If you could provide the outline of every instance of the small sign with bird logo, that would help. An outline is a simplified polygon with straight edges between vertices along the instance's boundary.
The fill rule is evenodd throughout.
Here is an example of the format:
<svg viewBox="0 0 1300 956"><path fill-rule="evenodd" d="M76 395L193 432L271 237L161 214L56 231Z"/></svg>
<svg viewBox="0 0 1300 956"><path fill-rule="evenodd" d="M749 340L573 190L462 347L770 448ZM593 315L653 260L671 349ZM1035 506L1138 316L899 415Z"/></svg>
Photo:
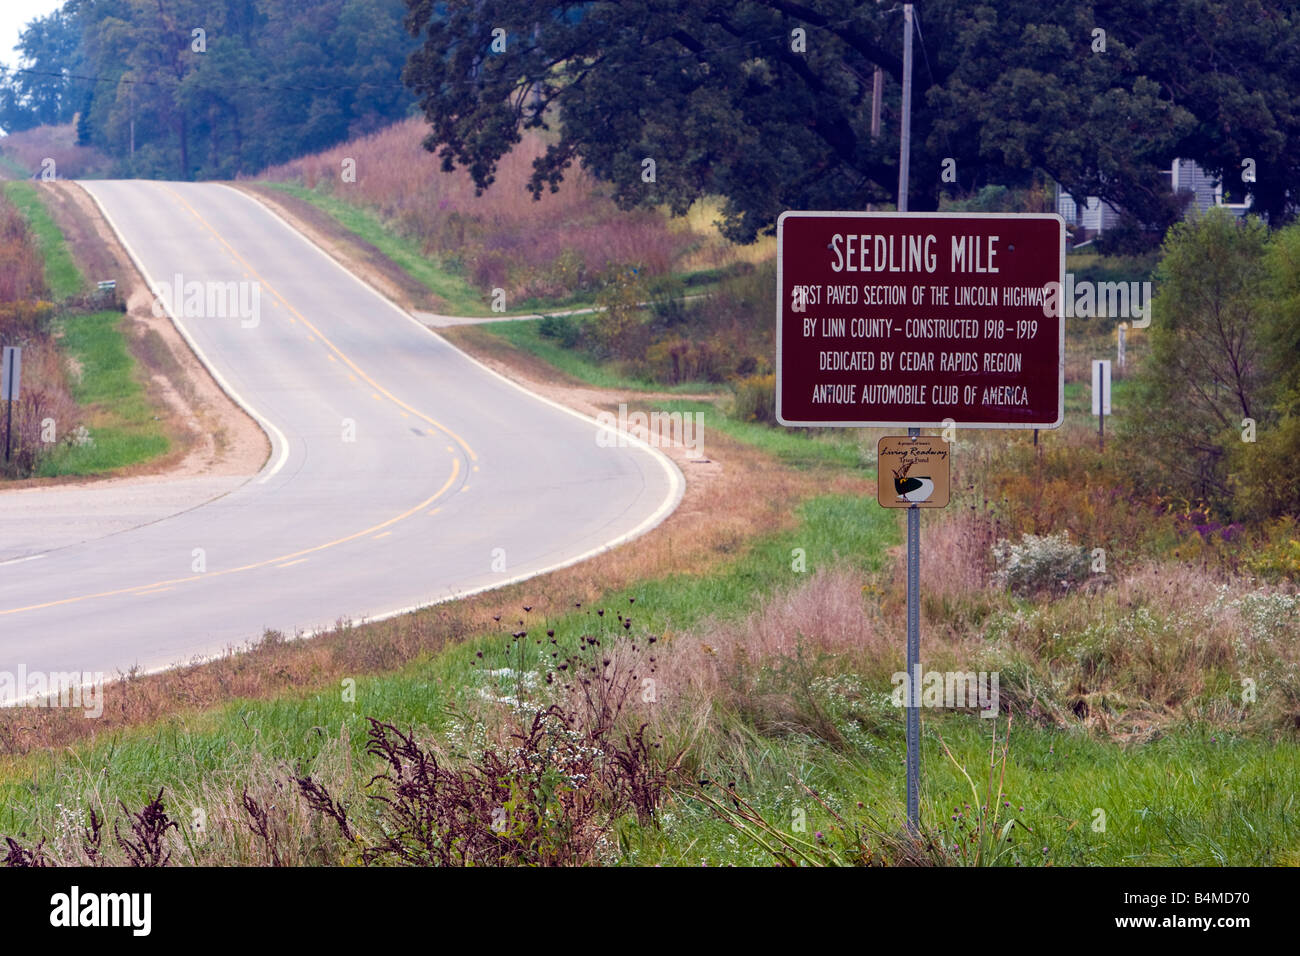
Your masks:
<svg viewBox="0 0 1300 956"><path fill-rule="evenodd" d="M949 444L939 436L889 436L880 439L878 445L878 499L881 506L889 508L943 508L950 503L950 475Z"/></svg>

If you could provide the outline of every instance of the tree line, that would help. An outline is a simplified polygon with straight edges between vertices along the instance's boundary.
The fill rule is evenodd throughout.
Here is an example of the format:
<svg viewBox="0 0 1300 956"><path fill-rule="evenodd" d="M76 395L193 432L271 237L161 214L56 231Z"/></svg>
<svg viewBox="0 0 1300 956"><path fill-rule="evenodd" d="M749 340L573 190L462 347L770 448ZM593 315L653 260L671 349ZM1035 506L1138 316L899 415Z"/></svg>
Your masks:
<svg viewBox="0 0 1300 956"><path fill-rule="evenodd" d="M20 36L20 60L0 77L0 127L11 133L38 125L77 122L78 143L99 147L115 159L119 175L149 178L226 178L258 170L378 128L407 114L413 98L401 81L401 70L416 40L403 30L403 0L121 0L68 0L60 10L30 22Z"/></svg>
<svg viewBox="0 0 1300 956"><path fill-rule="evenodd" d="M77 118L80 141L107 150L123 174L188 178L231 176L326 147L405 115L416 99L431 128L426 146L488 187L498 162L529 127L556 131L530 185L535 194L557 186L576 161L607 182L623 205L668 205L678 212L703 195L723 196L725 232L741 242L769 228L784 208L859 208L896 200L902 68L901 5L841 0L624 0L618 3L508 0L69 0L59 12L32 21L22 36L20 70L0 75L0 125L9 130ZM1185 209L1166 179L1173 158L1193 159L1274 225L1293 217L1300 174L1300 9L1294 0L927 0L916 7L910 206L921 211L992 184L1021 189L1050 176L1075 195L1096 195L1125 211L1138 240L1154 247Z"/></svg>

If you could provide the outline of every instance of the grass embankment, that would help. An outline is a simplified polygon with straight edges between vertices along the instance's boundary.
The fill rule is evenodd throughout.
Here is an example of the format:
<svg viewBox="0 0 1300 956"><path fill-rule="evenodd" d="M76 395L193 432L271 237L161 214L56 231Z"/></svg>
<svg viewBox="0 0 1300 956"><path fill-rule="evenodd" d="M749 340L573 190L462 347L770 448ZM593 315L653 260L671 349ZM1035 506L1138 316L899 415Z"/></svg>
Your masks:
<svg viewBox="0 0 1300 956"><path fill-rule="evenodd" d="M37 184L11 181L4 186L5 197L26 221L31 239L42 262L45 285L55 302L55 315L45 335L62 360L42 367L31 363L23 387L37 391L66 390L78 407L71 417L54 417L55 442L42 435L32 472L35 477L86 476L110 473L147 462L168 453L171 444L158 409L148 394L123 329L124 314L111 310L86 311L86 282L73 257L64 236L42 198ZM41 380L36 373L59 377L59 382Z"/></svg>
<svg viewBox="0 0 1300 956"><path fill-rule="evenodd" d="M19 163L3 152L0 152L0 171L4 172L0 178L7 179L26 179L30 176L30 172Z"/></svg>
<svg viewBox="0 0 1300 956"><path fill-rule="evenodd" d="M518 316L597 308L596 295L589 289L556 296L531 296L508 299L504 310L493 310L491 293L475 287L465 276L463 266L428 254L419 241L399 233L373 209L347 201L319 188L312 189L293 182L259 182L254 184L273 189L312 205L352 235L377 249L416 282L440 300L443 314L468 317ZM684 293L695 295L715 290L727 273L726 268L702 267L687 270L680 275Z"/></svg>
<svg viewBox="0 0 1300 956"><path fill-rule="evenodd" d="M310 189L292 183L269 182L261 184L309 203L332 218L342 227L363 241L371 244L405 271L408 275L446 303L449 314L472 316L487 316L493 314L484 295L461 276L438 261L424 254L418 241L400 235L386 226L378 215L365 207L347 202L317 189Z"/></svg>
<svg viewBox="0 0 1300 956"><path fill-rule="evenodd" d="M632 375L609 363L601 363L577 351L565 348L553 338L542 335L539 329L540 319L530 320L526 319L451 327L441 330L443 335L454 343L463 344L478 352L485 352L491 357L503 359L509 364L519 364L521 356L529 356L541 363L536 367L544 372L559 373L576 383L620 391L642 392L649 391L687 394L716 393L722 387L716 382L688 382L666 385Z"/></svg>
<svg viewBox="0 0 1300 956"><path fill-rule="evenodd" d="M85 291L85 281L74 261L61 232L41 200L36 186L29 182L9 182L4 185L5 195L27 221L44 262L44 275L51 295L57 302Z"/></svg>
<svg viewBox="0 0 1300 956"><path fill-rule="evenodd" d="M414 117L324 151L263 170L258 179L325 212L353 234L380 250L441 301L429 310L464 316L491 316L493 290L502 289L508 314L561 310L590 306L614 273L635 268L642 277L679 276L688 290L697 291L757 257L770 258L770 240L737 250L713 226L717 205L701 204L688 217L671 218L656 210L620 210L604 187L578 166L569 171L559 192L544 191L536 201L525 188L533 173L533 160L545 152L548 134L532 130L497 164L492 188L480 193L465 170L443 171L440 159L422 146L427 127Z"/></svg>
<svg viewBox="0 0 1300 956"><path fill-rule="evenodd" d="M79 443L60 443L41 463L37 474L42 477L65 475L86 476L110 472L162 456L170 450L170 441L139 377L138 368L129 351L122 329L123 315L115 310L86 313L69 313L56 320L56 337L69 363L76 371L69 386L90 440Z"/></svg>

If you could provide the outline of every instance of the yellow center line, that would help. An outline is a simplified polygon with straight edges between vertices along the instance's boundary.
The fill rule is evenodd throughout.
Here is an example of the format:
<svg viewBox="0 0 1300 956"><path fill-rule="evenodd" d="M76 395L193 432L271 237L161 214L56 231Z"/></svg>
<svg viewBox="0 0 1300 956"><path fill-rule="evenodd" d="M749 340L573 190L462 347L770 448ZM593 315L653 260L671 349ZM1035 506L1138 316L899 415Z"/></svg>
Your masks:
<svg viewBox="0 0 1300 956"><path fill-rule="evenodd" d="M148 590L144 590L135 592L137 596L160 593L175 590L171 587L161 587Z"/></svg>
<svg viewBox="0 0 1300 956"><path fill-rule="evenodd" d="M392 534L392 531L386 531L382 533L374 536L375 540L386 537Z"/></svg>
<svg viewBox="0 0 1300 956"><path fill-rule="evenodd" d="M287 568L308 561L308 558L301 558L277 565L278 568Z"/></svg>
<svg viewBox="0 0 1300 956"><path fill-rule="evenodd" d="M459 459L453 457L451 474L442 487L428 498L411 508L378 524L346 536L308 548L234 568L181 578L164 580L142 585L116 589L4 610L0 610L0 616L70 604L92 599L137 592L147 588L160 588L182 583L234 574L288 561L325 550L378 532L425 509L450 489L461 472Z"/></svg>
<svg viewBox="0 0 1300 956"><path fill-rule="evenodd" d="M373 379L356 364L310 321L290 304L281 293L249 264L190 203L168 186L162 185L163 189L168 192L185 207L256 277L258 281L283 303L288 310L305 324L338 358L375 389L401 408L415 415L446 434L462 447L472 462L477 460L477 455L465 440L451 429L398 398Z"/></svg>

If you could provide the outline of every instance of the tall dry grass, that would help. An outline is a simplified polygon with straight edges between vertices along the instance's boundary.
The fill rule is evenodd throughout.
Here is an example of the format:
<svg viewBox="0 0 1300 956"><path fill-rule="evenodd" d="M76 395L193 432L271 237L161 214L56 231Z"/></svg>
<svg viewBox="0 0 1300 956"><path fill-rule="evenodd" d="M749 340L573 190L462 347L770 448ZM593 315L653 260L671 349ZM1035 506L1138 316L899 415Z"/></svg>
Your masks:
<svg viewBox="0 0 1300 956"><path fill-rule="evenodd" d="M22 478L34 473L42 456L50 450L52 443L44 440L49 433L47 426L52 423L55 437L67 434L76 425L77 407L69 392L63 360L51 333L52 305L42 300L46 293L42 259L24 217L0 195L0 346L15 346L23 348L20 396L13 409L9 461L0 460L0 474Z"/></svg>
<svg viewBox="0 0 1300 956"><path fill-rule="evenodd" d="M41 126L0 137L0 151L33 175L43 173L47 159L53 161L53 174L61 179L85 178L108 173L112 166L112 159L96 148L77 145L75 126L71 123L59 126Z"/></svg>
<svg viewBox="0 0 1300 956"><path fill-rule="evenodd" d="M4 197L0 195L0 304L24 301L35 301L45 297L46 291L43 270L43 261L24 218Z"/></svg>
<svg viewBox="0 0 1300 956"><path fill-rule="evenodd" d="M689 229L674 228L662 213L651 210L619 211L606 193L579 165L569 171L559 191L534 201L525 189L534 159L544 154L545 141L532 131L500 163L494 184L479 196L467 171L442 172L440 159L421 145L426 128L419 118L411 118L374 133L264 171L258 178L324 189L338 197L370 207L405 234L420 241L428 254L463 263L472 281L483 289L499 285L519 295L557 295L596 275L611 264L636 264L650 274L667 273L684 253L701 242ZM355 160L356 182L342 181L343 162Z"/></svg>
<svg viewBox="0 0 1300 956"><path fill-rule="evenodd" d="M1150 559L1110 565L1066 594L1042 594L1022 600L1001 591L991 580L988 542L997 536L990 515L973 509L953 509L927 524L923 534L922 605L926 668L941 668L943 659L954 661L958 670L999 670L1004 708L1056 726L1079 726L1120 737L1150 737L1176 722L1188 720L1274 732L1300 730L1300 599L1291 588L1269 586L1211 565ZM902 580L902 554L896 560L895 579Z"/></svg>

